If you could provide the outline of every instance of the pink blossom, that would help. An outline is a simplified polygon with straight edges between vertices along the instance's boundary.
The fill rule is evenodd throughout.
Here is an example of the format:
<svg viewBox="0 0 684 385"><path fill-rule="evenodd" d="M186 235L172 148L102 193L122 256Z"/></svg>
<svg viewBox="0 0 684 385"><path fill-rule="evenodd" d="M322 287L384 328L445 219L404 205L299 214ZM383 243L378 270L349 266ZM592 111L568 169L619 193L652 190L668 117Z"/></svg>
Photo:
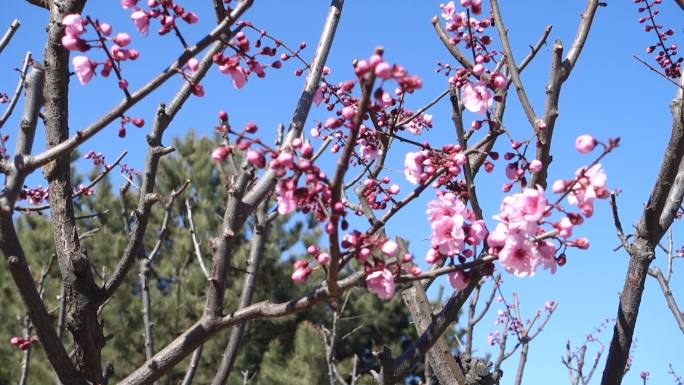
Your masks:
<svg viewBox="0 0 684 385"><path fill-rule="evenodd" d="M96 64L91 61L88 57L84 56L75 56L72 60L75 72L81 84L84 85L90 81L95 74L95 70Z"/></svg>
<svg viewBox="0 0 684 385"><path fill-rule="evenodd" d="M552 191L555 193L561 193L566 191L567 185L566 181L562 180L557 180L553 183L552 187Z"/></svg>
<svg viewBox="0 0 684 385"><path fill-rule="evenodd" d="M132 40L131 36L129 34L125 33L118 33L112 40L117 44L122 47L129 45Z"/></svg>
<svg viewBox="0 0 684 385"><path fill-rule="evenodd" d="M318 106L324 99L324 94L323 92L327 89L327 85L323 82L320 87L316 90L315 95L314 93L313 103Z"/></svg>
<svg viewBox="0 0 684 385"><path fill-rule="evenodd" d="M441 196L438 200L434 200L429 203L427 211L432 230L431 237L432 246L437 249L441 254L448 255L455 255L460 253L464 250L466 237L463 228L465 221L466 209L464 203L453 194L448 193Z"/></svg>
<svg viewBox="0 0 684 385"><path fill-rule="evenodd" d="M572 236L574 226L571 220L567 216L563 218L555 225L555 226L558 231L558 235L563 238L568 238Z"/></svg>
<svg viewBox="0 0 684 385"><path fill-rule="evenodd" d="M312 272L308 265L308 261L304 260L299 260L294 263L294 270L290 278L296 283L301 283L305 281Z"/></svg>
<svg viewBox="0 0 684 385"><path fill-rule="evenodd" d="M479 81L481 82L469 83L462 88L461 96L465 108L472 112L483 114L493 105L493 97L485 82Z"/></svg>
<svg viewBox="0 0 684 385"><path fill-rule="evenodd" d="M138 2L138 0L121 0L121 6L125 9L127 9L132 8L136 6Z"/></svg>
<svg viewBox="0 0 684 385"><path fill-rule="evenodd" d="M589 135L584 134L578 137L575 144L577 149L580 153L588 153L592 151L595 147L597 143L596 139Z"/></svg>
<svg viewBox="0 0 684 385"><path fill-rule="evenodd" d="M112 27L110 24L102 22L100 22L97 26L102 33L103 35L107 36L111 35L112 31Z"/></svg>
<svg viewBox="0 0 684 385"><path fill-rule="evenodd" d="M542 162L538 160L534 159L536 160L531 161L528 166L529 170L536 173L537 172L541 171L542 167Z"/></svg>
<svg viewBox="0 0 684 385"><path fill-rule="evenodd" d="M442 16L446 21L452 20L456 9L454 1L451 1L446 4L440 4L440 7L442 11Z"/></svg>
<svg viewBox="0 0 684 385"><path fill-rule="evenodd" d="M331 258L329 254L324 252L322 253L320 253L317 257L318 262L322 265L328 265L330 261Z"/></svg>
<svg viewBox="0 0 684 385"><path fill-rule="evenodd" d="M294 189L287 188L287 182L279 182L276 188L278 209L278 213L282 215L288 214L295 211L297 207L297 202L294 196Z"/></svg>
<svg viewBox="0 0 684 385"><path fill-rule="evenodd" d="M536 248L539 255L541 264L544 268L549 270L553 274L557 271L557 262L555 258L556 248L553 242L547 240L543 240L537 242Z"/></svg>
<svg viewBox="0 0 684 385"><path fill-rule="evenodd" d="M463 271L457 271L448 274L448 278L449 282L454 289L461 290L465 289L468 285L470 280L469 276Z"/></svg>
<svg viewBox="0 0 684 385"><path fill-rule="evenodd" d="M189 24L193 24L199 22L199 17L196 13L192 12L189 12L182 16L182 17L185 22Z"/></svg>
<svg viewBox="0 0 684 385"><path fill-rule="evenodd" d="M79 14L70 14L63 17L62 21L62 25L64 25L66 34L75 37L82 35L85 31L83 24L83 20Z"/></svg>
<svg viewBox="0 0 684 385"><path fill-rule="evenodd" d="M430 264L433 264L438 262L442 260L444 258L443 257L438 251L433 248L429 249L425 258L426 262Z"/></svg>
<svg viewBox="0 0 684 385"><path fill-rule="evenodd" d="M247 73L245 69L240 66L232 67L228 64L224 64L219 67L220 71L223 73L229 74L233 80L233 84L236 89L242 88L247 82Z"/></svg>
<svg viewBox="0 0 684 385"><path fill-rule="evenodd" d="M150 24L148 15L142 10L139 10L132 13L131 17L138 31L143 35L147 35L149 31L149 26Z"/></svg>
<svg viewBox="0 0 684 385"><path fill-rule="evenodd" d="M503 75L500 73L494 73L491 78L491 82L493 87L498 90L503 89L507 86L508 82L507 78Z"/></svg>
<svg viewBox="0 0 684 385"><path fill-rule="evenodd" d="M380 299L389 300L395 294L395 284L393 274L387 269L377 271L373 272L367 276L366 281L367 287L369 291L377 295Z"/></svg>
<svg viewBox="0 0 684 385"><path fill-rule="evenodd" d="M487 238L488 245L495 248L504 246L506 239L508 235L508 229L506 225L502 223L498 223L497 226L493 232L490 232Z"/></svg>
<svg viewBox="0 0 684 385"><path fill-rule="evenodd" d="M61 40L62 45L68 50L73 51L79 51L84 52L91 48L85 41L77 37L71 35L65 34Z"/></svg>
<svg viewBox="0 0 684 385"><path fill-rule="evenodd" d="M196 72L199 68L199 63L198 59L194 58L189 59L187 63L188 69L193 72Z"/></svg>
<svg viewBox="0 0 684 385"><path fill-rule="evenodd" d="M372 161L376 159L382 152L379 148L376 143L362 143L360 146L360 154L363 159L367 161Z"/></svg>
<svg viewBox="0 0 684 385"><path fill-rule="evenodd" d="M498 254L501 264L508 272L520 277L530 276L534 275L536 269L540 261L532 247L531 242L526 239L523 234L514 234L507 237L504 247L500 250Z"/></svg>
<svg viewBox="0 0 684 385"><path fill-rule="evenodd" d="M410 152L406 154L404 165L404 173L407 179L410 183L415 185L420 183L421 179L421 175L423 171L422 164L423 159L424 161L425 153L422 151L418 152Z"/></svg>
<svg viewBox="0 0 684 385"><path fill-rule="evenodd" d="M399 250L397 243L391 240L386 240L383 244L381 248L382 253L390 257L392 257L396 256Z"/></svg>
<svg viewBox="0 0 684 385"><path fill-rule="evenodd" d="M529 229L532 226L536 226L536 222L540 221L543 217L546 211L547 201L544 195L544 191L539 187L536 189L525 188L524 192L505 197L501 207L501 210L497 218L508 224L509 227Z"/></svg>
<svg viewBox="0 0 684 385"><path fill-rule="evenodd" d="M232 148L227 146L220 146L213 150L211 155L212 159L219 161L225 161L228 157L232 151Z"/></svg>
<svg viewBox="0 0 684 385"><path fill-rule="evenodd" d="M375 68L375 74L380 78L384 80L388 79L392 77L392 71L393 67L389 63L382 61L384 62L379 63Z"/></svg>
<svg viewBox="0 0 684 385"><path fill-rule="evenodd" d="M468 236L473 240L473 244L477 245L481 243L487 233L487 229L483 220L479 220L472 223L471 224L468 231Z"/></svg>
<svg viewBox="0 0 684 385"><path fill-rule="evenodd" d="M579 179L568 196L568 202L572 205L578 206L586 217L592 217L594 208L594 202L595 198L604 199L610 195L606 185L607 177L601 168L601 164L597 164L588 169L584 167L577 170L576 175Z"/></svg>

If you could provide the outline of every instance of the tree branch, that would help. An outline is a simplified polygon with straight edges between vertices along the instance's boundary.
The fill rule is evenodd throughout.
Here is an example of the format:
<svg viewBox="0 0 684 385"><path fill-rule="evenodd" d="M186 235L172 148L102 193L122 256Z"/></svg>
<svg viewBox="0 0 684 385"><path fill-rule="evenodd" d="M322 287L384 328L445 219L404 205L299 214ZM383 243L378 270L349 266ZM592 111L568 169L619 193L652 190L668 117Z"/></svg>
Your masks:
<svg viewBox="0 0 684 385"><path fill-rule="evenodd" d="M250 244L250 251L246 266L246 274L242 289L238 310L243 309L251 304L254 291L256 287L256 280L264 249L268 237L267 214L267 207L266 202L262 202L257 209L255 213L255 223L253 231L253 235ZM232 370L244 332L246 324L240 323L232 328L219 368L212 382L212 385L221 385L225 384Z"/></svg>
<svg viewBox="0 0 684 385"><path fill-rule="evenodd" d="M43 166L63 153L73 150L81 144L99 132L156 89L180 71L187 61L205 49L215 41L220 39L246 10L252 5L253 0L244 0L224 19L212 31L193 46L184 51L179 57L160 74L123 101L95 122L67 140L31 158L27 162L27 170L32 171Z"/></svg>
<svg viewBox="0 0 684 385"><path fill-rule="evenodd" d="M530 102L521 79L519 71L515 61L508 37L507 32L498 4L498 0L491 0L491 5L494 21L500 37L503 48L505 60L510 73L512 82L515 86L521 104L532 127L537 127L538 123L538 119Z"/></svg>
<svg viewBox="0 0 684 385"><path fill-rule="evenodd" d="M16 32L21 25L21 23L18 19L14 19L11 23L7 30L0 40L0 53L3 53L2 52L10 42Z"/></svg>
<svg viewBox="0 0 684 385"><path fill-rule="evenodd" d="M681 331L684 333L684 314L680 310L671 290L669 286L669 283L663 275L661 271L657 266L653 268L649 268L648 274L657 279L664 296L673 315Z"/></svg>

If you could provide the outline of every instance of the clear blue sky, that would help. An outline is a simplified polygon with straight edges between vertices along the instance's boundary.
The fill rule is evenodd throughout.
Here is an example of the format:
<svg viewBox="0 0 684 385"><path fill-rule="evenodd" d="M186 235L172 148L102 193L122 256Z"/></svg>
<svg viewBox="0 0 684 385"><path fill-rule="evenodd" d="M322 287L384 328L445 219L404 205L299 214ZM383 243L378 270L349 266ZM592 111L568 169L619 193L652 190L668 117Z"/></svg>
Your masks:
<svg viewBox="0 0 684 385"><path fill-rule="evenodd" d="M584 52L561 95L560 114L554 137L555 156L550 179L570 177L576 169L592 160L574 151L574 138L586 132L601 138L622 136L622 146L603 162L611 188L624 190L619 199L623 223L628 230L637 222L656 175L669 134L671 120L668 106L676 88L631 58L633 52L645 57L645 47L655 39L638 24L637 6L628 1L609 1L609 7L600 9ZM585 252L573 251L568 255L568 264L553 276L543 271L532 278L520 279L504 273L505 293L519 292L524 308L530 315L547 300L559 301L559 308L544 333L532 343L524 384L566 384L567 372L560 362L567 339L579 344L587 332L606 318L616 315L618 294L622 286L628 258L624 252L612 252L617 242L607 201L601 201L592 220L577 230L577 234L591 238L591 249ZM429 20L439 13L439 1L350 1L345 5L342 20L329 62L333 81L351 79L351 60L369 56L377 45L385 46L387 60L401 64L424 79L424 88L408 98L408 105L417 109L446 88L446 78L434 72L437 61L454 63L437 38ZM166 133L167 141L191 128L211 136L217 110L225 108L231 115L231 122L236 128L255 120L266 134L280 122L288 123L304 79L293 77L294 63L287 63L281 71L271 71L265 80L252 78L244 89L235 91L228 77L214 72L204 83L207 96L191 100ZM648 278L636 333L638 341L633 368L624 380L624 384L640 384L639 371L650 370L652 384L674 383L666 371L669 362L683 375L684 335L678 330L655 280ZM549 40L561 39L569 48L584 6L584 1L502 0L503 11L516 56L521 59L548 23L554 27ZM311 57L327 10L327 1L258 1L246 18L295 47L301 40L310 43L304 54ZM114 25L114 30L130 32L134 37L133 47L141 49L141 60L126 64L124 72L134 90L171 62L180 45L172 35L160 38L153 31L147 39L139 36L118 1L91 1L84 12ZM27 49L42 60L47 14L23 1L3 1L0 5L0 30L17 17L24 23L13 42L0 57L0 91L11 92L16 84L15 71ZM140 169L146 152L144 137L153 120L156 103L169 100L182 81L177 77L130 111L130 115L144 117L148 123L142 130L130 126L128 138L118 139L116 123L80 149L84 154L88 149L104 152L111 161L124 149L129 149L128 164ZM85 88L72 81L70 122L72 132L88 125L122 99L114 81L97 77ZM399 215L387 228L390 235L410 235L412 250L420 260L429 246L429 228L424 212L430 193ZM549 50L547 46L522 76L537 111L542 110L549 63ZM478 183L480 200L485 209L489 227L501 201L504 163L499 161L495 173L481 176ZM425 138L437 144L455 143L448 100L433 108L434 127ZM512 93L505 124L521 139L529 137L529 126ZM681 31L682 12L668 0L662 7L661 23ZM489 350L485 336L495 328L491 317L480 324L475 340L481 354ZM186 1L182 3L197 12L205 23L213 20L209 1ZM676 265L671 287L684 303L684 275L681 262ZM397 147L387 166L400 171L406 147ZM196 41L204 30L201 26L181 27L189 41ZM504 384L512 384L517 360L514 356L505 367ZM311 115L307 128L329 115L320 109ZM675 225L675 246L682 245L681 223ZM18 126L15 120L6 125L4 134L14 135ZM388 171L388 175L398 181L404 180L402 174ZM608 345L612 330L607 330L600 338ZM46 183L36 176L28 182L34 185ZM601 366L592 383L599 383ZM37 148L45 146L40 133ZM664 266L662 254L654 263ZM506 151L503 142L497 149Z"/></svg>

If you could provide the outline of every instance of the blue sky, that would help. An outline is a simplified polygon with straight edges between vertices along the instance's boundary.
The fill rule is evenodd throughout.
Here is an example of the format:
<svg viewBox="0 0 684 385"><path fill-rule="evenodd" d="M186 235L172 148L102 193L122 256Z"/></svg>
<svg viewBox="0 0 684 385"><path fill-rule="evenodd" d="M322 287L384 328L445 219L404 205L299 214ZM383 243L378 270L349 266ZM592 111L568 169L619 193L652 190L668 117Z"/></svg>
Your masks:
<svg viewBox="0 0 684 385"><path fill-rule="evenodd" d="M669 104L676 88L632 58L633 52L645 58L645 49L656 38L637 23L637 6L631 2L610 1L608 7L600 8L583 54L563 90L554 139L555 156L549 179L569 178L577 168L593 160L574 151L574 138L587 132L601 139L622 136L622 146L603 162L611 189L622 189L619 199L623 223L628 231L638 220L657 173L670 130ZM554 275L542 270L535 277L522 279L504 273L504 293L520 292L524 311L531 315L548 300L559 301L559 307L543 334L532 343L524 384L566 383L567 373L560 361L567 339L579 344L590 329L616 314L618 294L623 284L628 258L624 252L612 252L617 243L607 200L598 203L594 217L575 232L592 240L589 251L570 251L567 264ZM404 65L409 72L422 76L425 88L407 98L407 106L418 109L447 87L446 78L434 72L437 61L455 63L436 36L429 20L439 13L439 1L347 1L328 65L334 70L330 78L333 82L352 79L351 60L368 57L379 44L385 47L386 60ZM267 137L280 122L288 123L304 80L293 75L297 63L289 62L280 71L270 71L266 79L251 78L245 89L235 90L228 77L215 72L204 82L206 97L191 99L166 133L167 142L191 128L211 136L217 110L224 109L230 113L233 126L240 127L250 120L256 122ZM640 384L639 371L649 370L652 384L674 383L667 373L669 362L684 375L682 333L678 330L655 280L648 278L636 333L638 341L633 368L626 376L624 384ZM585 2L566 1L517 0L501 4L516 57L522 58L548 24L554 25L549 42L561 38L567 50L575 34ZM310 45L303 53L311 58L329 4L325 1L258 1L246 18L292 46L304 40ZM112 24L115 31L130 32L134 37L133 46L143 52L139 61L125 64L124 73L134 90L171 62L181 46L173 36L139 36L118 1L91 1L84 12ZM16 84L16 68L27 49L42 60L47 14L23 1L4 1L0 7L0 30L16 16L24 22L10 46L0 56L0 91L10 92ZM111 161L125 149L130 150L126 162L140 169L146 152L144 136L148 132L157 103L169 100L182 81L176 77L130 111L129 115L143 117L148 123L144 129L129 127L126 139L116 137L118 124L113 124L80 149L84 153L90 149L103 152ZM70 122L72 132L88 125L122 99L114 81L98 77L85 87L72 81ZM388 235L410 235L412 250L420 260L429 247L429 227L424 211L431 192L402 212L388 227ZM549 48L545 46L523 76L529 96L539 114L543 107L549 64ZM489 227L504 195L501 191L505 162L498 162L494 173L481 175L478 184L480 201L485 210ZM433 108L434 127L424 138L436 144L455 143L449 103L445 100ZM512 92L505 123L520 140L529 137L530 127ZM670 0L661 6L660 22L681 32L681 10ZM488 351L486 335L495 328L492 318L486 318L477 329L476 345L481 353ZM186 1L181 3L199 14L204 23L212 20L210 1ZM684 275L677 262L671 288L684 302ZM387 166L400 171L404 153L412 148L397 146ZM180 27L189 41L196 41L204 31L201 25ZM512 384L518 357L511 358L505 368L504 384ZM314 110L307 124L307 129L329 115L322 109ZM681 224L674 224L675 247L682 245ZM16 119L6 125L4 134L14 135L18 126ZM407 187L401 174L388 170L386 174ZM601 335L602 342L609 345L611 329ZM43 134L39 131L36 148L44 148ZM37 175L29 181L31 185L44 184ZM507 146L502 142L496 148L503 153ZM601 366L592 383L599 383ZM664 266L663 254L654 263ZM92 55L101 60L100 52Z"/></svg>

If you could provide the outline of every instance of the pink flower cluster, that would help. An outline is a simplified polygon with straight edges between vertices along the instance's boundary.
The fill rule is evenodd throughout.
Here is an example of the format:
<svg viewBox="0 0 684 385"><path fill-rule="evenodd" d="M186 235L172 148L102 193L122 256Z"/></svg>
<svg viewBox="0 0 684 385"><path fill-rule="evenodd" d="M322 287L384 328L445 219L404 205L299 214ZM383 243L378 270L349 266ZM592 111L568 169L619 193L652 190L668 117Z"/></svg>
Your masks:
<svg viewBox="0 0 684 385"><path fill-rule="evenodd" d="M451 192L446 193L439 191L438 199L430 201L428 205L427 213L431 228L431 242L432 248L428 254L428 263L435 263L448 256L456 256L465 252L467 246L475 246L480 244L486 235L487 230L483 220L475 220L475 214L467 208L461 199ZM472 251L468 250L467 256L472 256Z"/></svg>
<svg viewBox="0 0 684 385"><path fill-rule="evenodd" d="M176 27L176 20L181 19L188 24L193 24L199 22L199 18L197 14L187 10L179 4L171 0L147 0L148 11L137 6L140 0L121 0L121 4L124 9L129 9L133 10L131 17L138 31L143 35L147 35L149 31L150 19L155 19L159 20L161 27L158 32L161 36L171 31Z"/></svg>
<svg viewBox="0 0 684 385"><path fill-rule="evenodd" d="M129 87L127 81L122 78L120 72L120 65L122 61L131 60L136 60L140 54L136 49L123 48L131 44L132 38L127 33L119 33L112 38L112 25L98 21L93 22L90 18L83 19L80 14L71 14L64 16L62 23L65 27L65 33L61 41L63 46L68 50L85 52L96 46L106 51L107 58L104 62L98 63L83 55L75 56L72 60L75 72L82 85L89 82L95 74L98 65L102 65L101 76L108 77L114 69L119 80L119 87L125 90ZM85 40L81 37L86 31L87 25L92 25L97 35L97 39L90 41ZM108 41L113 43L112 47L108 49L106 45Z"/></svg>
<svg viewBox="0 0 684 385"><path fill-rule="evenodd" d="M509 272L519 276L532 276L540 265L555 272L557 264L555 257L556 249L554 243L539 236L545 232L541 226L543 219L551 213L542 188L533 189L527 188L522 192L504 198L500 212L496 218L500 221L495 230L489 234L487 240L490 255L497 255L503 267Z"/></svg>
<svg viewBox="0 0 684 385"><path fill-rule="evenodd" d="M568 192L568 202L572 205L579 207L585 217L592 217L594 209L594 201L597 199L606 199L611 195L606 185L607 179L606 173L602 170L600 162L588 168L582 167L576 171L576 176L574 180L558 180L553 184L552 188L555 193L563 193Z"/></svg>
<svg viewBox="0 0 684 385"><path fill-rule="evenodd" d="M446 185L462 172L462 167L466 161L466 156L459 145L445 145L441 150L425 149L415 152L408 152L405 157L404 166L404 174L407 180L413 184L425 184L434 176L442 170L446 170L436 182L436 186Z"/></svg>

